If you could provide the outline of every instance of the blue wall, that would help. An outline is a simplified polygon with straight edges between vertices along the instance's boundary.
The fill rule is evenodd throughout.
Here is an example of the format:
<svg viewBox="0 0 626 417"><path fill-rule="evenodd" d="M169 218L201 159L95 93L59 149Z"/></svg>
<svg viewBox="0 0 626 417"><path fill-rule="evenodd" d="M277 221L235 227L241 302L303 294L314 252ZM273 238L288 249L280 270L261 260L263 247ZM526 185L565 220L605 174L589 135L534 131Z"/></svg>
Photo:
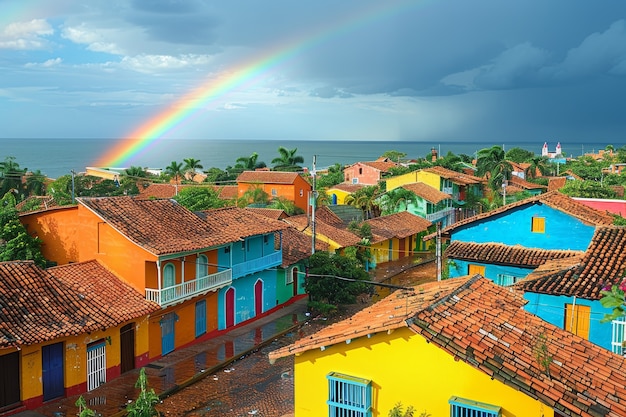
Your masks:
<svg viewBox="0 0 626 417"><path fill-rule="evenodd" d="M498 274L504 274L514 276L520 278L524 278L533 271L533 269L510 266L500 265L486 264L478 262L471 262L463 260L454 259L455 266L449 264L448 267L449 277L452 278L468 275L469 268L469 264L485 266L485 277L495 282Z"/></svg>
<svg viewBox="0 0 626 417"><path fill-rule="evenodd" d="M523 297L529 301L524 307L525 310L564 330L565 312L565 305L574 303L574 297L566 296L557 296L526 292ZM611 313L612 311L602 307L599 301L576 298L575 303L577 305L591 306L591 313L589 335L589 341L610 351L611 350L612 328L611 322L605 323L599 323L605 314Z"/></svg>
<svg viewBox="0 0 626 417"><path fill-rule="evenodd" d="M459 241L481 243L495 242L510 245L518 244L530 248L536 248L560 250L586 250L592 238L595 228L584 224L576 218L542 204L535 204L508 211L502 215L493 216L483 221L476 222L452 232L451 241ZM531 232L532 217L545 217L545 233L535 233Z"/></svg>
<svg viewBox="0 0 626 417"><path fill-rule="evenodd" d="M263 280L263 312L267 311L276 306L277 296L276 284L279 277L278 271L273 269L250 275L234 280L230 287L225 287L219 290L218 303L218 329L222 330L226 328L225 302L225 295L227 290L231 287L235 289L235 325L251 319L255 317L255 301L254 286L258 279Z"/></svg>

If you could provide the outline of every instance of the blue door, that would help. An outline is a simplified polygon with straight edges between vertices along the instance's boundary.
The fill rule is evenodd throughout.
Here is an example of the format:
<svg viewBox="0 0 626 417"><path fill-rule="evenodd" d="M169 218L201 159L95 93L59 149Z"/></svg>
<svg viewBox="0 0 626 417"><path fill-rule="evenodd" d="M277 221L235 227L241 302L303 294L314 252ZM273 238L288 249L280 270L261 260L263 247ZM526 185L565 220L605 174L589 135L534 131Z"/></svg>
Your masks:
<svg viewBox="0 0 626 417"><path fill-rule="evenodd" d="M172 313L166 315L162 318L160 322L162 334L162 355L165 355L173 351L175 347L175 323L177 319L177 315Z"/></svg>
<svg viewBox="0 0 626 417"><path fill-rule="evenodd" d="M206 313L206 300L201 300L196 303L195 308L195 337L198 337L206 333L207 326Z"/></svg>
<svg viewBox="0 0 626 417"><path fill-rule="evenodd" d="M43 400L46 401L64 396L64 380L63 357L63 343L55 343L57 344L47 345L42 347L42 371L43 393Z"/></svg>

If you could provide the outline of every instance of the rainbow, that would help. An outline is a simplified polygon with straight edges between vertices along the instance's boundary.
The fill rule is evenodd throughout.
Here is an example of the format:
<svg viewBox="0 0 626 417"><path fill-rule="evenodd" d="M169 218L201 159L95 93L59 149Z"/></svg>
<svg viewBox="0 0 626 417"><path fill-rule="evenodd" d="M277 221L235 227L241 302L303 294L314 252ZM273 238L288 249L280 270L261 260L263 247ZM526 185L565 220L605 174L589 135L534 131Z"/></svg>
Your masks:
<svg viewBox="0 0 626 417"><path fill-rule="evenodd" d="M342 20L318 29L311 34L300 38L272 50L223 74L219 78L209 80L183 96L173 103L165 110L155 115L113 146L110 151L104 154L95 165L101 167L109 167L122 166L129 160L140 153L166 133L171 130L212 101L234 90L258 79L264 74L304 51L335 37L347 33L376 21L390 17L416 5L417 0L401 0L395 1L376 2L376 6L362 11Z"/></svg>

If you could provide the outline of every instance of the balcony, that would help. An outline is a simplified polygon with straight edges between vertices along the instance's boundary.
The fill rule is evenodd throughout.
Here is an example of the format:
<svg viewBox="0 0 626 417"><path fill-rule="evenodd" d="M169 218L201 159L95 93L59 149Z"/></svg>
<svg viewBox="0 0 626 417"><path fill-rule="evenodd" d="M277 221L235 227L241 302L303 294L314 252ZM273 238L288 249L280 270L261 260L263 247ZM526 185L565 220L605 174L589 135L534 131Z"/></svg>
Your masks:
<svg viewBox="0 0 626 417"><path fill-rule="evenodd" d="M232 278L235 279L267 269L281 265L282 261L282 249L269 255L232 265Z"/></svg>
<svg viewBox="0 0 626 417"><path fill-rule="evenodd" d="M455 210L454 208L447 208L440 211L426 215L426 219L434 223L438 220L442 219L449 216L449 220L447 224L449 224L453 223Z"/></svg>
<svg viewBox="0 0 626 417"><path fill-rule="evenodd" d="M215 291L232 283L233 270L229 269L213 274L209 275L179 284L159 290L146 288L146 299L158 303L162 308L179 302L192 297L198 294L209 291Z"/></svg>

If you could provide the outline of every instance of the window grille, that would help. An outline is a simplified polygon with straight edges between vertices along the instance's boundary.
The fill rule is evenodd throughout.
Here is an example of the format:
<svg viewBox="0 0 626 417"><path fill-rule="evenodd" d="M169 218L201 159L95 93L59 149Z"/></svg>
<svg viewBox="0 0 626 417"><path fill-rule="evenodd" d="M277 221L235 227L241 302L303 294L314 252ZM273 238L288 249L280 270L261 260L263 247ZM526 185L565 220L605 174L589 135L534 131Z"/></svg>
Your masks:
<svg viewBox="0 0 626 417"><path fill-rule="evenodd" d="M611 342L612 352L621 355L626 355L626 346L624 346L625 341L626 329L626 319L623 317L621 317L612 321L612 340Z"/></svg>
<svg viewBox="0 0 626 417"><path fill-rule="evenodd" d="M503 286L509 286L514 284L520 280L520 277L512 276L514 275L502 274L497 274L496 281L494 282L498 285Z"/></svg>
<svg viewBox="0 0 626 417"><path fill-rule="evenodd" d="M450 409L450 417L501 417L501 407L470 400L454 396L449 399Z"/></svg>
<svg viewBox="0 0 626 417"><path fill-rule="evenodd" d="M372 417L372 392L371 381L338 373L333 372L327 375L329 386L329 395L327 403L329 407L329 417Z"/></svg>

